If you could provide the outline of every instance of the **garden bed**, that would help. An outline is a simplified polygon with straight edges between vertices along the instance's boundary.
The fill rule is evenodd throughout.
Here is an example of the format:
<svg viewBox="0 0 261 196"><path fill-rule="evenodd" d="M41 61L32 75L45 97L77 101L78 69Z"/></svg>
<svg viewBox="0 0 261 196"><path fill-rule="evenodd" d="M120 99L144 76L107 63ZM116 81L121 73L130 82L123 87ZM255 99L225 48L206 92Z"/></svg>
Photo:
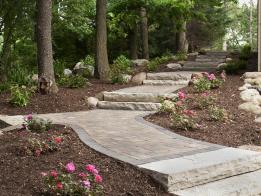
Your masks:
<svg viewBox="0 0 261 196"><path fill-rule="evenodd" d="M0 136L0 158L1 162L0 167L0 185L1 195L10 195L14 196L19 195L50 195L45 193L45 186L41 172L46 172L57 169L59 163L65 164L72 161L76 165L76 169L84 168L86 164L94 164L98 170L103 179L101 184L104 188L104 195L133 195L137 196L142 195L168 195L151 177L132 166L110 158L95 151L83 144L75 133L69 128L57 125L55 125L50 131L36 134L28 131L24 129L7 132ZM28 145L28 138L33 137L41 141L48 139L58 137L62 138L62 142L58 140L60 142L57 151L35 154L33 150L31 155L27 153L28 148L24 148Z"/></svg>
<svg viewBox="0 0 261 196"><path fill-rule="evenodd" d="M250 113L244 111L238 110L238 106L244 102L240 98L238 88L243 85L243 81L241 81L239 76L229 76L224 84L218 89L214 89L209 91L209 95L216 98L215 105L225 109L228 115L228 120L224 121L213 121L209 120L208 111L207 109L199 110L193 108L193 104L190 104L189 109L193 109L196 113L195 116L197 120L201 127L199 130L184 130L173 128L170 114L166 112L160 112L146 117L146 120L166 128L178 134L191 138L208 142L232 147L237 147L243 145L261 145L261 128L260 124L254 122L255 116ZM188 87L183 89L188 96L197 97L193 92L193 87Z"/></svg>
<svg viewBox="0 0 261 196"><path fill-rule="evenodd" d="M22 115L32 113L42 114L49 113L71 112L80 111L84 111L88 110L87 103L84 97L90 97L94 96L100 92L105 91L112 91L131 86L134 86L131 84L122 84L124 85L116 84L107 84L97 80L89 80L92 85L84 88L75 89L65 88L59 88L59 92L54 95L42 95L38 93L35 94L31 97L30 102L26 107L16 107L10 104L9 101L10 93L0 93L0 114L11 115Z"/></svg>

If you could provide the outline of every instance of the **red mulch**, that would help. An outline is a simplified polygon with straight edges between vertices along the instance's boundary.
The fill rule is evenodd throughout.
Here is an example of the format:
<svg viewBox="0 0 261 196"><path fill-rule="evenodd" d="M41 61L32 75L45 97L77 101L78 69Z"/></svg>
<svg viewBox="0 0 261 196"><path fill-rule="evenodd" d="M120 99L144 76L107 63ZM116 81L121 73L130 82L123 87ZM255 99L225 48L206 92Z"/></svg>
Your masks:
<svg viewBox="0 0 261 196"><path fill-rule="evenodd" d="M103 83L97 80L90 80L92 85L84 88L75 89L63 88L59 88L58 94L52 95L42 95L38 93L34 94L31 98L30 103L25 107L15 107L9 103L10 93L4 93L0 94L0 114L11 115L23 115L31 113L39 114L67 112L84 111L88 110L87 104L84 97L89 97L94 96L100 92L105 91L111 91L116 90L127 87L132 86L132 84L126 84L122 85L116 84L109 84Z"/></svg>
<svg viewBox="0 0 261 196"><path fill-rule="evenodd" d="M170 114L160 112L146 117L147 120L153 123L157 124L170 130L174 132L187 137L222 145L233 147L237 147L243 145L261 145L261 125L254 122L255 116L252 114L238 109L238 106L243 102L240 98L238 88L243 85L243 81L241 81L239 76L229 76L226 82L221 88L210 91L210 95L212 95L217 98L216 103L219 107L226 109L229 115L229 120L222 122L210 121L207 114L207 111L201 110L196 110L196 116L198 120L199 124L203 126L201 130L189 131L177 130L172 127ZM193 95L193 87L188 87L184 89L188 94ZM195 109L194 107L189 109Z"/></svg>
<svg viewBox="0 0 261 196"><path fill-rule="evenodd" d="M130 165L116 160L101 154L95 151L83 144L75 133L71 129L57 125L50 131L38 134L37 133L37 138L43 139L47 137L49 138L53 135L61 135L66 136L59 150L36 156L24 153L24 148L28 137L34 135L26 130L16 130L11 132L7 132L0 136L0 188L1 192L0 195L24 196L35 195L50 195L44 193L44 184L40 172L47 172L53 169L57 169L58 163L62 163L65 164L72 161L75 163L77 168L83 168L87 164L94 164L98 169L103 178L104 195L122 195L135 196L156 195L161 196L168 195L159 184L146 174L142 172Z"/></svg>

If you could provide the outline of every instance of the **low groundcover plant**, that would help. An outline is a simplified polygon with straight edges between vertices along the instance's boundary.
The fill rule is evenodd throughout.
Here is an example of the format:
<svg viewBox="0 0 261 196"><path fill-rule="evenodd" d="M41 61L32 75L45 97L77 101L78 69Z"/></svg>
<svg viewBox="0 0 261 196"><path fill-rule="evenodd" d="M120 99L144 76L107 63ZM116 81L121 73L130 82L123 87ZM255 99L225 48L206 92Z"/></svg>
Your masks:
<svg viewBox="0 0 261 196"><path fill-rule="evenodd" d="M60 164L60 171L56 170L52 170L48 172L42 172L41 174L43 177L46 187L46 192L51 194L60 195L68 195L72 196L77 195L82 196L103 195L103 188L101 184L103 179L99 174L99 172L94 165L87 164L84 171L78 171L74 163L70 162L65 165Z"/></svg>

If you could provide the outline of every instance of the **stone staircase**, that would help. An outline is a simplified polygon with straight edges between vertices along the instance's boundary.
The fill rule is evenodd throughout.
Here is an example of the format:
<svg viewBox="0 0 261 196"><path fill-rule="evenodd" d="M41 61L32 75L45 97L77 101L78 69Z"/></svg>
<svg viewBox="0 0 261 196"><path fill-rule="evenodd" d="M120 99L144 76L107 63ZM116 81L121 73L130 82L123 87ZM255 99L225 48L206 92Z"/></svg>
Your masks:
<svg viewBox="0 0 261 196"><path fill-rule="evenodd" d="M188 61L184 62L182 69L185 71L201 71L215 72L218 65L222 63L226 62L226 59L229 54L228 52L208 52L204 55L199 55L197 56L195 61Z"/></svg>
<svg viewBox="0 0 261 196"><path fill-rule="evenodd" d="M126 110L151 111L155 111L159 109L161 105L160 102L162 98L172 98L177 96L176 92L183 87L187 86L193 72L164 72L162 73L148 73L146 78L143 82L143 85L119 90L112 92L104 92L102 100L98 101L97 107L100 109Z"/></svg>

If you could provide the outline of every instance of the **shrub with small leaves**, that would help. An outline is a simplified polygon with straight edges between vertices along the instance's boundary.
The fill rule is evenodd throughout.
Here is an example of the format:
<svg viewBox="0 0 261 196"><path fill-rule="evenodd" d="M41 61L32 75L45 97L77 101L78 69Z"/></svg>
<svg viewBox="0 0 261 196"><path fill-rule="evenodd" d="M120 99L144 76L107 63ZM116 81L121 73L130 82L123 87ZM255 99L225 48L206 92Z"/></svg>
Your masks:
<svg viewBox="0 0 261 196"><path fill-rule="evenodd" d="M181 112L177 112L177 111L172 113L171 116L172 120L172 124L173 128L178 129L186 130L186 131L190 130L194 130L198 128L197 125L194 120L192 116L194 115L194 112L190 110L184 110Z"/></svg>
<svg viewBox="0 0 261 196"><path fill-rule="evenodd" d="M29 89L25 86L20 87L17 85L15 85L10 87L11 93L10 103L15 106L21 107L25 107L29 103L31 94L32 93L30 89Z"/></svg>
<svg viewBox="0 0 261 196"><path fill-rule="evenodd" d="M46 120L41 118L36 117L30 114L31 115L29 115L24 118L24 122L23 124L24 128L25 128L32 132L39 133L43 132L48 131L50 130L52 126L52 122L50 120Z"/></svg>
<svg viewBox="0 0 261 196"><path fill-rule="evenodd" d="M83 63L85 64L83 65L87 65L94 66L95 64L95 60L93 56L89 55L88 55L82 60L80 61Z"/></svg>
<svg viewBox="0 0 261 196"><path fill-rule="evenodd" d="M88 83L88 80L84 77L80 75L73 75L69 76L63 76L58 80L58 84L61 86L69 88L81 88L85 87Z"/></svg>
<svg viewBox="0 0 261 196"><path fill-rule="evenodd" d="M209 112L210 120L217 121L226 121L224 120L228 119L228 115L226 110L222 108L220 108L216 106L213 106L209 108Z"/></svg>
<svg viewBox="0 0 261 196"><path fill-rule="evenodd" d="M148 70L151 71L155 71L158 67L159 65L167 63L174 60L174 57L170 55L171 56L167 56L157 57L150 61L148 65L147 66Z"/></svg>
<svg viewBox="0 0 261 196"><path fill-rule="evenodd" d="M202 110L205 109L206 109L214 105L214 101L215 101L214 97L211 96L207 93L204 93L200 94L190 101L193 101L194 108L195 107Z"/></svg>
<svg viewBox="0 0 261 196"><path fill-rule="evenodd" d="M46 193L53 195L84 195L88 196L95 195L103 195L102 178L99 174L99 172L94 165L89 164L85 166L85 171L77 171L76 165L72 162L68 162L65 166L61 164L59 170L52 170L48 173L44 172L40 173L43 177L46 188Z"/></svg>

